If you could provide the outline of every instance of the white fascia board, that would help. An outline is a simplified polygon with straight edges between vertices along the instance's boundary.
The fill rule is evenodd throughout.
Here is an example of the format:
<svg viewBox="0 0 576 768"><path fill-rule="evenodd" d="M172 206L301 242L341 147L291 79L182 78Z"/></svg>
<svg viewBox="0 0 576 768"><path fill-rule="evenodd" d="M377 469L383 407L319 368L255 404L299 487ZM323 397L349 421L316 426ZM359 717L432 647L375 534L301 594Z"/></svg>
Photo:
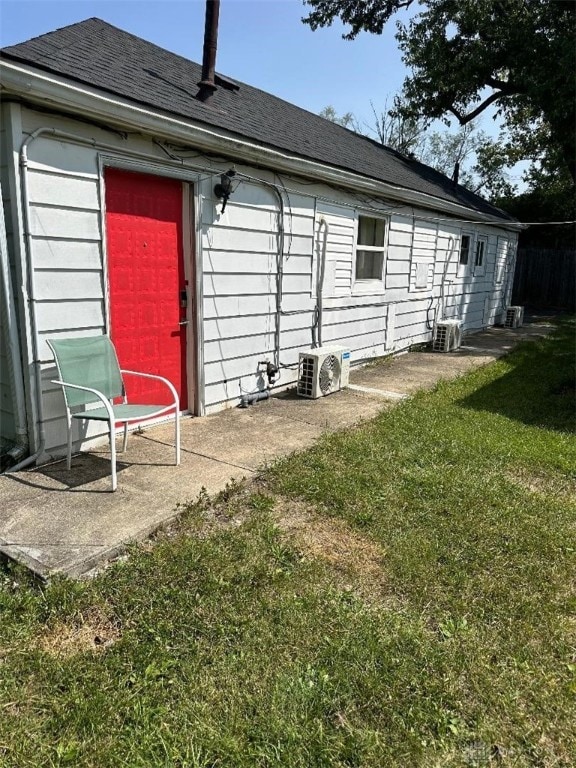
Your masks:
<svg viewBox="0 0 576 768"><path fill-rule="evenodd" d="M426 194L394 185L293 155L245 140L223 129L213 129L136 105L121 97L109 95L93 87L77 84L56 75L44 73L25 65L2 60L0 64L0 79L3 89L28 99L89 117L100 122L107 121L130 130L137 129L145 133L168 140L177 140L209 152L229 155L233 160L266 165L275 170L340 186L436 211L441 211L462 219L492 224L504 229L518 231L524 228L522 224L477 212L467 207Z"/></svg>

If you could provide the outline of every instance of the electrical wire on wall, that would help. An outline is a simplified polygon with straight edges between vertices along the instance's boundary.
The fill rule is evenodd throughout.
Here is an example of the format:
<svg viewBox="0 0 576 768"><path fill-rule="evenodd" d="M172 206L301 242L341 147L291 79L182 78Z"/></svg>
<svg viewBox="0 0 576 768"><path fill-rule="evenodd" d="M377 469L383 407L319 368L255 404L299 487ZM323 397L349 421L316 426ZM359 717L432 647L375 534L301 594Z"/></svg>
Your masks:
<svg viewBox="0 0 576 768"><path fill-rule="evenodd" d="M279 184L281 185L285 195L288 206L289 220L289 234L288 245L285 253L285 257L289 258L291 253L293 237L293 213L289 193L279 173L275 173L274 177L278 179Z"/></svg>
<svg viewBox="0 0 576 768"><path fill-rule="evenodd" d="M274 366L279 371L283 367L280 360L280 348L283 287L284 261L285 223L285 205L283 196L281 190L276 184L258 178L258 183L272 190L278 202L276 272L276 289L274 343ZM253 179L242 173L237 173L238 177L253 181Z"/></svg>
<svg viewBox="0 0 576 768"><path fill-rule="evenodd" d="M393 216L400 220L409 220L411 224L410 251L410 264L414 259L416 220L436 225L436 247L434 257L434 274L438 255L438 238L440 225L444 223L454 228L467 224L479 225L484 224L496 229L508 229L507 222L466 218L455 215L427 215L424 211L416 217L415 208L404 203L390 204L379 198L354 192L326 182L308 182L298 178L298 189L292 188L279 173L273 172L273 182L245 173L238 173L238 177L245 181L264 186L272 191L278 202L277 225L276 273L276 296L274 318L274 365L278 370L297 367L297 365L285 365L281 360L282 316L310 313L310 309L283 310L284 278L285 261L290 257L294 239L294 215L290 199L292 193L357 211L359 207L379 215ZM322 346L323 304L323 287L328 229L327 221L321 217L316 235L319 255L316 278L316 304L312 312L311 334L313 347ZM458 236L456 232L449 235L442 273L439 298L431 294L426 312L426 328L433 331L439 318L443 318L446 313L448 273L456 253ZM204 158L208 163L219 162L229 162L229 159L211 157L206 153L191 153L192 149L171 146L170 150L158 141L152 141L172 160L184 165L198 158ZM503 305L507 302L511 287L509 283L513 263L508 254L505 260L505 280L500 300ZM345 202L336 195L324 194L309 194L303 190L302 186L324 187L346 196L352 202ZM565 226L575 222L517 222L510 220L512 226L543 226L551 224ZM218 175L219 171L214 168L204 169L209 178ZM391 302L381 301L362 306L385 306ZM346 307L339 305L340 310L358 306L352 303ZM182 152L182 157L173 152Z"/></svg>
<svg viewBox="0 0 576 768"><path fill-rule="evenodd" d="M393 205L386 204L381 198L354 193L347 189L327 182L307 181L299 179L297 183L301 186L316 186L320 184L349 196L355 194L355 202L351 204L335 198L320 194L310 195L316 199L354 209L360 204L368 210L389 215L393 214L404 217L411 216L406 211L407 204ZM152 143L160 149L169 159L182 165L196 159L201 158L210 162L226 163L230 162L230 158L205 152L198 152L195 148L182 145L178 145L152 137ZM476 219L467 219L456 216L434 216L420 215L418 220L433 222L445 222L455 224L477 224L483 222ZM557 225L562 226L576 223L575 221L552 222L518 222L525 226L540 226ZM80 122L91 124L101 129L113 131L125 139L129 135L90 119L85 119ZM291 192L295 194L304 194L301 189L293 189L287 186L279 174L275 173L288 200ZM213 168L194 166L190 170L194 172L198 171L215 175L219 172ZM244 174L244 178L258 183L271 184L259 178ZM499 221L487 221L491 226L498 227ZM101 144L95 139L95 145ZM511 219L510 224L517 224ZM86 140L79 137L81 142Z"/></svg>
<svg viewBox="0 0 576 768"><path fill-rule="evenodd" d="M320 194L308 195L319 201L325 202L354 210L358 209L359 205L367 210L380 214L395 215L404 218L412 218L412 214L407 211L408 207L413 212L413 207L406 203L390 205L384 203L382 199L362 195L326 182L304 182L298 178L298 183L303 186L324 186L352 197L356 202L348 203L339 199ZM506 222L477 219L470 219L457 216L434 216L419 214L418 220L433 223L447 223L456 225L465 224L485 224L495 228L503 228ZM303 195L302 189L295 189L287 186L283 183L283 188L286 194L291 193ZM244 178L255 183L263 183L260 178L244 174ZM525 226L535 224L532 222L523 223L510 219L509 224ZM553 222L561 225L575 222ZM540 221L536 224L545 224ZM378 205L373 204L378 200Z"/></svg>
<svg viewBox="0 0 576 768"><path fill-rule="evenodd" d="M317 248L318 252L316 290L316 302L312 332L312 348L322 347L323 307L323 293L325 269L328 231L328 222L322 214L319 218L319 223L317 233Z"/></svg>

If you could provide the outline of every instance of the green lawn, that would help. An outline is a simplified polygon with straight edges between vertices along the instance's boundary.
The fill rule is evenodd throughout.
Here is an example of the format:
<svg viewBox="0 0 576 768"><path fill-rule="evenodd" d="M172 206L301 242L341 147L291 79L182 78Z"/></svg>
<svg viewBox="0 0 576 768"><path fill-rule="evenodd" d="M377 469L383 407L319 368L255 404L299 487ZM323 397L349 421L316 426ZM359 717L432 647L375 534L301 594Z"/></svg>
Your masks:
<svg viewBox="0 0 576 768"><path fill-rule="evenodd" d="M524 345L508 357L405 402L355 430L327 436L314 448L273 465L253 487L233 487L216 499L189 503L181 522L90 582L56 581L44 588L12 565L0 569L0 766L23 768L44 766L143 767L301 767L570 766L576 764L576 443L574 435L575 325L565 320L552 339Z"/></svg>

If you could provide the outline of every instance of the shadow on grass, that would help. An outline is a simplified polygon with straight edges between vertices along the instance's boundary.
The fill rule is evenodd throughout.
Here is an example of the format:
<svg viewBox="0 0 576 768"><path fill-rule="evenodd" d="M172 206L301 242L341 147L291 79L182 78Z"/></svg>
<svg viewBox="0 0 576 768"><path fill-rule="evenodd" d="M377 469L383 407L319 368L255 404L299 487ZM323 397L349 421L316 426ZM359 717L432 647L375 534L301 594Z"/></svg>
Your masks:
<svg viewBox="0 0 576 768"><path fill-rule="evenodd" d="M528 425L559 431L576 432L576 322L574 318L559 320L557 330L549 337L536 343L529 342L521 345L506 359L512 367L509 372L460 401L460 405L466 408L496 413Z"/></svg>

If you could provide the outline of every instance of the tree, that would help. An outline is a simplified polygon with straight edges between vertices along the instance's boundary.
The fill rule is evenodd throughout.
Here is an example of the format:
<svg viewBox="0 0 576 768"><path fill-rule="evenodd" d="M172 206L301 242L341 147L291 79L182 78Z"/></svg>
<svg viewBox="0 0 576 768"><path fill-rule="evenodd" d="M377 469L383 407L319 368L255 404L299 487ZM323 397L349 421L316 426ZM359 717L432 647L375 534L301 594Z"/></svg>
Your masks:
<svg viewBox="0 0 576 768"><path fill-rule="evenodd" d="M346 113L343 115L338 115L335 109L332 105L328 105L321 110L319 114L321 117L358 133L362 133L361 127L354 114L350 112Z"/></svg>
<svg viewBox="0 0 576 768"><path fill-rule="evenodd" d="M393 101L394 107L389 111L387 101L385 101L383 110L377 111L372 101L370 102L375 124L369 129L375 134L382 145L391 147L402 153L410 156L419 157L423 153L426 140L426 123L423 119L416 116L403 114L402 109L404 105L401 96L396 95Z"/></svg>
<svg viewBox="0 0 576 768"><path fill-rule="evenodd" d="M548 226L531 227L520 235L520 243L525 246L538 246L550 248L574 248L576 237L574 222L576 215L576 189L568 172L557 152L551 149L538 165L531 168L525 176L527 187L521 194L511 195L504 190L500 196L495 198L494 203L504 209L520 220L526 222L557 222ZM567 222L564 226L558 222Z"/></svg>
<svg viewBox="0 0 576 768"><path fill-rule="evenodd" d="M351 111L339 116L332 104L325 107L318 113L322 117L338 124L355 132L375 138L384 146L390 147L408 155L416 154L423 140L426 127L423 120L411 117L405 117L398 111L402 104L400 97L394 97L395 110L388 110L386 100L382 111L377 111L374 103L370 101L374 123L361 122Z"/></svg>
<svg viewBox="0 0 576 768"><path fill-rule="evenodd" d="M395 108L401 106L401 100L397 95L394 99L395 110L388 110L386 99L383 110L377 111L372 100L370 104L374 120L373 124L359 119L351 111L339 116L332 104L325 107L318 113L322 117L355 132L377 140L380 144L394 149L406 155L417 155L420 147L425 139L426 124L423 120L410 117L405 117Z"/></svg>
<svg viewBox="0 0 576 768"><path fill-rule="evenodd" d="M404 82L404 104L399 112L406 118L432 120L453 115L463 127L490 107L494 107L510 130L509 154L518 156L532 151L531 159L543 157L550 145L554 146L574 181L576 177L576 116L575 83L576 61L576 2L569 0L303 0L313 9L304 20L313 29L329 25L338 17L351 28L343 37L352 40L363 30L379 35L388 21L400 11L414 5L420 11L406 23L399 22L397 36L405 63L411 72ZM542 142L536 146L538 136Z"/></svg>
<svg viewBox="0 0 576 768"><path fill-rule="evenodd" d="M371 101L374 123L362 123L351 111L339 117L333 106L327 106L319 114L326 119L362 134L377 138L380 143L428 165L452 178L470 190L490 198L513 195L514 190L505 173L506 156L499 145L494 143L474 122L468 123L453 134L448 131L427 132L424 119L404 118L398 108L403 102L397 95L394 99L395 108L378 112Z"/></svg>

